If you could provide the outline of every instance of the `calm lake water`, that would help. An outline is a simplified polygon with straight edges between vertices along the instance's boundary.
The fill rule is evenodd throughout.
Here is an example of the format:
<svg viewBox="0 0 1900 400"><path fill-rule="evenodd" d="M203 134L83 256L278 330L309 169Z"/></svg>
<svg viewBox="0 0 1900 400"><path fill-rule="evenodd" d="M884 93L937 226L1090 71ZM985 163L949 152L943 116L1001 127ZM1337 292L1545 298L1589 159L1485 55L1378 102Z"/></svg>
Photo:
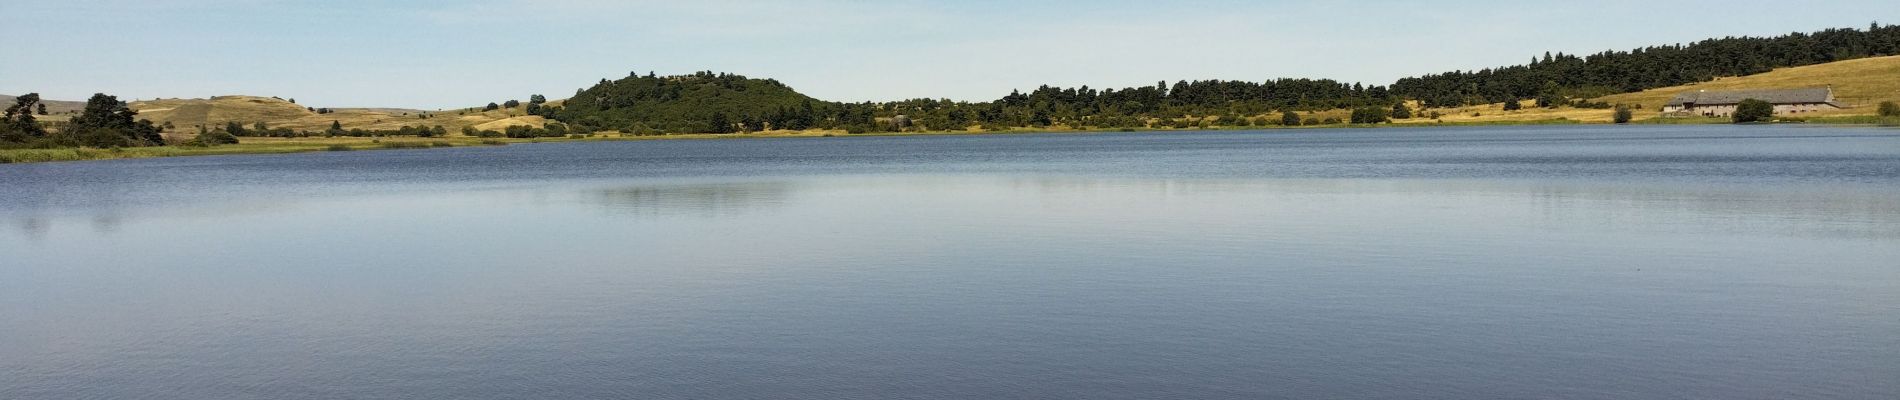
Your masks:
<svg viewBox="0 0 1900 400"><path fill-rule="evenodd" d="M1591 126L552 143L497 147L0 165L0 399L1043 398L1521 398L1900 399L1900 131L1869 128L1746 126L1627 127Z"/></svg>

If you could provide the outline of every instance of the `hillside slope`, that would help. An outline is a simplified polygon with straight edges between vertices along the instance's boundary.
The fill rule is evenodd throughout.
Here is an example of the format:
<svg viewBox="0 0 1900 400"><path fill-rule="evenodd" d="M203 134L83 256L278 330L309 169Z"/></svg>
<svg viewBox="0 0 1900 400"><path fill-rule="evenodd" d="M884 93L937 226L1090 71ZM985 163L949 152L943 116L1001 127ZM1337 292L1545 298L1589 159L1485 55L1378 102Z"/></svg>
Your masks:
<svg viewBox="0 0 1900 400"><path fill-rule="evenodd" d="M735 123L747 119L763 119L795 109L808 109L815 103L825 103L798 92L776 80L748 78L742 75L701 72L691 75L669 76L633 76L613 81L604 80L563 103L564 108L559 115L561 119L596 128L632 130L636 126L680 132L708 131L708 121L716 120Z"/></svg>
<svg viewBox="0 0 1900 400"><path fill-rule="evenodd" d="M1885 56L1779 69L1755 75L1718 78L1714 81L1605 96L1591 101L1642 106L1635 110L1635 118L1639 120L1659 117L1662 105L1679 93L1697 90L1779 89L1813 87L1833 87L1838 100L1849 108L1816 113L1820 116L1874 115L1877 104L1883 101L1900 101L1900 56ZM1612 120L1613 110L1563 107L1553 109L1537 108L1529 100L1522 102L1523 110L1503 111L1501 103L1464 107L1430 109L1441 113L1443 122L1499 122L1548 120L1560 118L1586 122L1607 122ZM1432 123L1432 119L1414 118L1399 123Z"/></svg>
<svg viewBox="0 0 1900 400"><path fill-rule="evenodd" d="M1779 69L1766 73L1737 77L1719 78L1715 81L1607 96L1597 100L1614 103L1643 104L1646 108L1658 108L1678 93L1697 90L1777 89L1814 87L1833 87L1838 100L1847 105L1847 109L1827 112L1828 114L1847 115L1873 114L1878 103L1884 101L1900 101L1900 56L1888 56L1843 61L1814 65Z"/></svg>
<svg viewBox="0 0 1900 400"><path fill-rule="evenodd" d="M76 113L84 109L85 101L66 101L42 99L41 103L46 105L47 111L51 114L56 115ZM14 95L0 95L0 108L12 105L16 102L18 96Z"/></svg>
<svg viewBox="0 0 1900 400"><path fill-rule="evenodd" d="M462 110L436 111L398 109L336 108L330 113L318 113L305 106L270 97L242 96L219 96L208 99L163 99L133 102L129 104L143 118L162 124L171 123L173 133L195 133L200 126L214 128L233 122L247 125L262 122L273 128L286 128L302 131L321 131L329 128L334 121L346 129L392 130L407 126L430 126L441 125L453 132L463 127L504 128L509 125L541 126L546 121L538 116L528 116L519 108L483 112Z"/></svg>

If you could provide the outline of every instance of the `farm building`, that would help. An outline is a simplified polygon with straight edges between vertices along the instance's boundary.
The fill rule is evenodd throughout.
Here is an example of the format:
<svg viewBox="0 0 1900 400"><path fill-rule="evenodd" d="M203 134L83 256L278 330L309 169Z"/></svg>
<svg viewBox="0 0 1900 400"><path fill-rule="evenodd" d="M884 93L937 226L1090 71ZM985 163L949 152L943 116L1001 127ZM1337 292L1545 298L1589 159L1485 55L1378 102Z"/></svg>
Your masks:
<svg viewBox="0 0 1900 400"><path fill-rule="evenodd" d="M1664 106L1662 111L1665 116L1697 116L1726 117L1734 112L1738 103L1746 99L1757 99L1773 104L1775 114L1780 115L1805 113L1844 108L1835 99L1831 88L1818 88L1745 90L1727 91L1704 91L1684 92L1677 95Z"/></svg>

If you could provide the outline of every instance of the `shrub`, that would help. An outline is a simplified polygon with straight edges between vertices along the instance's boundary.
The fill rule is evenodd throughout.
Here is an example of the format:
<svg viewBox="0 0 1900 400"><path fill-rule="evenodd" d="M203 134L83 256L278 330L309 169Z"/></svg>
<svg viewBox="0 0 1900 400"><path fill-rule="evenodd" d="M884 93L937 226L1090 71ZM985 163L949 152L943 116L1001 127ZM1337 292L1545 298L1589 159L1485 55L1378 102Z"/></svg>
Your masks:
<svg viewBox="0 0 1900 400"><path fill-rule="evenodd" d="M433 147L454 147L450 142L442 141L437 141L429 143Z"/></svg>
<svg viewBox="0 0 1900 400"><path fill-rule="evenodd" d="M1330 117L1321 122L1325 125L1335 125L1343 123L1343 121L1336 117Z"/></svg>
<svg viewBox="0 0 1900 400"><path fill-rule="evenodd" d="M1573 106L1578 108L1595 109L1609 109L1615 107L1607 102L1591 102L1587 100L1578 100L1572 104Z"/></svg>
<svg viewBox="0 0 1900 400"><path fill-rule="evenodd" d="M1516 110L1520 110L1522 107L1519 99L1513 99L1503 102L1503 110L1510 111Z"/></svg>
<svg viewBox="0 0 1900 400"><path fill-rule="evenodd" d="M1319 125L1322 121L1316 118L1310 117L1304 119L1301 123L1301 125Z"/></svg>
<svg viewBox="0 0 1900 400"><path fill-rule="evenodd" d="M1619 106L1614 111L1613 119L1615 124L1625 124L1631 121L1633 117L1633 112L1629 107Z"/></svg>
<svg viewBox="0 0 1900 400"><path fill-rule="evenodd" d="M1738 123L1763 122L1772 119L1774 110L1772 104L1762 100L1754 99L1745 99L1737 104L1736 110L1731 116L1733 122Z"/></svg>
<svg viewBox="0 0 1900 400"><path fill-rule="evenodd" d="M132 144L125 135L116 130L103 128L85 129L71 136L79 145L97 148L113 148L124 147Z"/></svg>
<svg viewBox="0 0 1900 400"><path fill-rule="evenodd" d="M224 131L207 131L198 135L192 142L196 142L197 145L210 146L239 143L239 139L236 136Z"/></svg>
<svg viewBox="0 0 1900 400"><path fill-rule="evenodd" d="M349 146L342 144L332 144L325 148L326 151L350 151L354 149Z"/></svg>
<svg viewBox="0 0 1900 400"><path fill-rule="evenodd" d="M1887 117L1900 116L1900 105L1892 101L1885 101L1878 104L1878 115Z"/></svg>
<svg viewBox="0 0 1900 400"><path fill-rule="evenodd" d="M1377 107L1358 108L1353 110L1350 116L1351 122L1357 124L1374 124L1386 122L1388 121L1385 110Z"/></svg>

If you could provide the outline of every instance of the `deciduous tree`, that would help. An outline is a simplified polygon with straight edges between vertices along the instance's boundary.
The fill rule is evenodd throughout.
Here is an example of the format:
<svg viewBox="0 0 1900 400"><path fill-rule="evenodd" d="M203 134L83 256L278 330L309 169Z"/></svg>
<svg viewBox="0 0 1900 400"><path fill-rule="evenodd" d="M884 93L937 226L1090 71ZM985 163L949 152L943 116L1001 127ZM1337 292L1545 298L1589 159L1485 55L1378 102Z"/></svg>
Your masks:
<svg viewBox="0 0 1900 400"><path fill-rule="evenodd" d="M1744 99L1736 105L1736 109L1731 115L1732 121L1736 123L1763 122L1773 119L1774 108L1772 104L1766 101L1755 99Z"/></svg>

